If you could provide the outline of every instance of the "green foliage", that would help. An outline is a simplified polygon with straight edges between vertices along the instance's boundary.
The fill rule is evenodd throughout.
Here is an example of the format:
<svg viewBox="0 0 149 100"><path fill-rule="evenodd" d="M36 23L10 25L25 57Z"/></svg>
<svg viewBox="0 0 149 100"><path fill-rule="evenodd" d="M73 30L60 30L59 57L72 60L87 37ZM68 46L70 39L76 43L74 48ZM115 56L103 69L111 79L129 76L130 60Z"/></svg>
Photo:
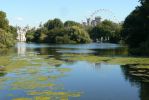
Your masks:
<svg viewBox="0 0 149 100"><path fill-rule="evenodd" d="M67 21L64 23L64 27L69 27L74 26L83 27L81 24L73 21Z"/></svg>
<svg viewBox="0 0 149 100"><path fill-rule="evenodd" d="M14 45L13 35L9 33L8 33L2 29L0 27L0 48L5 48L10 47Z"/></svg>
<svg viewBox="0 0 149 100"><path fill-rule="evenodd" d="M145 0L140 0L141 4L140 6L136 7L136 9L132 12L131 13L125 20L123 26L122 34L121 34L126 44L128 44L128 45L130 49L131 53L136 54L149 54L149 33L148 35L149 31L149 27L148 29L149 23L149 1Z"/></svg>
<svg viewBox="0 0 149 100"><path fill-rule="evenodd" d="M56 39L56 43L66 43L64 44L69 43L76 43L76 42L69 39L71 38L67 35L63 35L65 36L57 36Z"/></svg>
<svg viewBox="0 0 149 100"><path fill-rule="evenodd" d="M49 21L45 23L44 26L45 27L49 30L56 28L62 28L64 26L62 21L59 19L55 18L54 20L47 20Z"/></svg>
<svg viewBox="0 0 149 100"><path fill-rule="evenodd" d="M13 26L9 26L9 23L6 17L6 13L2 11L0 11L0 48L6 48L12 46L13 46L14 42L15 39L14 39L16 35L16 30Z"/></svg>
<svg viewBox="0 0 149 100"><path fill-rule="evenodd" d="M14 39L16 39L17 35L17 28L13 26L10 26L9 28L9 32L12 34Z"/></svg>
<svg viewBox="0 0 149 100"><path fill-rule="evenodd" d="M46 42L51 43L62 43L61 37L63 37L63 36L66 32L67 31L63 28L55 28L57 29L50 30L47 35L48 37L47 36Z"/></svg>
<svg viewBox="0 0 149 100"><path fill-rule="evenodd" d="M68 36L70 36L70 40L75 41L77 43L87 43L91 42L91 40L89 34L83 29L77 26L71 26L73 27L69 27L67 30L68 32Z"/></svg>
<svg viewBox="0 0 149 100"><path fill-rule="evenodd" d="M27 41L33 40L35 42L52 43L86 43L91 42L91 40L87 32L83 29L82 25L76 22L72 21L66 21L63 26L63 24L60 19L53 19L55 20L50 20L43 25L44 26L40 25L42 27L38 28L34 33L32 30L33 34L30 32L27 33Z"/></svg>
<svg viewBox="0 0 149 100"><path fill-rule="evenodd" d="M40 28L35 31L34 37L33 41L34 39L34 42L45 42L47 37L48 29L45 27L41 27L43 28Z"/></svg>
<svg viewBox="0 0 149 100"><path fill-rule="evenodd" d="M95 41L97 40L95 39L100 39L102 36L105 40L105 38L109 38L110 40L108 41L113 42L119 42L120 41L120 37L121 25L108 20L103 20L105 21L101 21L103 22L101 23L89 30L90 35L94 42Z"/></svg>
<svg viewBox="0 0 149 100"><path fill-rule="evenodd" d="M34 40L34 34L36 30L37 29L33 28L29 30L26 32L26 41L29 42L33 42Z"/></svg>
<svg viewBox="0 0 149 100"><path fill-rule="evenodd" d="M0 11L0 28L6 31L8 31L9 27L8 20L6 18L6 13L2 11Z"/></svg>
<svg viewBox="0 0 149 100"><path fill-rule="evenodd" d="M27 33L27 41L37 42L50 43L88 43L92 41L93 40L94 41L96 41L96 39L100 39L102 36L104 39L109 38L110 40L110 42L119 42L121 38L120 39L121 24L118 24L108 20L105 20L101 23L95 27L84 27L79 23L72 21L66 21L63 25L63 22L59 19L55 18L54 20L48 20L45 24L41 25L40 23L40 27L36 30L31 30L28 32ZM91 37L92 39L91 41Z"/></svg>
<svg viewBox="0 0 149 100"><path fill-rule="evenodd" d="M77 26L74 26L65 28L57 29L59 28L55 29L54 29L48 32L50 33L46 34L48 35L47 42L52 43L87 43L91 41L91 40L87 32L83 29Z"/></svg>

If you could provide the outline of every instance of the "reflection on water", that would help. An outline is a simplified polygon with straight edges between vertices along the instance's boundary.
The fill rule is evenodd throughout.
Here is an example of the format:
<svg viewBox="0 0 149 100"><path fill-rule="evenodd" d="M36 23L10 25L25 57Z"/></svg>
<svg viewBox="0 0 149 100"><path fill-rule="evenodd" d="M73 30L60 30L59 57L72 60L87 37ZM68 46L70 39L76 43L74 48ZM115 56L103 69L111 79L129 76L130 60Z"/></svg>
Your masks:
<svg viewBox="0 0 149 100"><path fill-rule="evenodd" d="M69 73L70 76L69 76L59 80L59 82L63 82L65 86L65 89L69 89L71 90L76 89L82 91L83 91L84 94L79 98L77 99L71 99L74 100L140 100L138 92L139 88L135 86L130 86L132 85L128 83L130 82L126 82L123 76L123 72L121 70L120 65L112 65L104 63L98 64L97 63L96 68L94 64L93 64L86 62L81 62L76 62L70 65L62 65L66 67L70 67L74 70L70 72Z"/></svg>
<svg viewBox="0 0 149 100"><path fill-rule="evenodd" d="M77 54L92 54L106 56L127 56L128 54L127 49L128 48L117 44L103 43L92 43L90 44L49 44L51 45L43 44L30 44L26 45L27 50L32 50L40 53L41 54L47 54L58 55L56 56L63 54L63 53L67 53L72 54L72 53Z"/></svg>
<svg viewBox="0 0 149 100"><path fill-rule="evenodd" d="M17 46L17 50L18 56L25 56L26 52L26 43L24 42L19 42L15 45Z"/></svg>
<svg viewBox="0 0 149 100"><path fill-rule="evenodd" d="M118 64L116 65L110 64L106 62L97 63L93 63L85 61L74 61L70 62L61 60L59 60L63 58L62 54L81 54L81 56L93 54L99 56L128 56L127 48L120 45L114 44L105 43L97 44L99 43L85 44L67 44L63 45L57 44L58 45L49 44L51 45L43 44L34 44L18 43L15 48L9 51L9 56L6 52L3 57L0 57L0 65L7 65L7 71L6 69L7 74L0 73L0 100L149 100L149 95L148 97L149 89L149 69L137 69L130 66L122 66Z"/></svg>
<svg viewBox="0 0 149 100"><path fill-rule="evenodd" d="M125 79L129 81L130 82L132 86L137 86L139 89L139 94L140 100L149 100L149 94L148 96L149 90L149 69L140 69L134 68L130 65L125 65L127 66L121 66L122 70L124 74ZM141 75L144 74L146 75ZM147 73L144 73L145 72Z"/></svg>
<svg viewBox="0 0 149 100"><path fill-rule="evenodd" d="M61 48L74 49L111 49L120 47L124 47L118 44L104 43L91 43L89 44L56 44L52 45L51 43L50 47L55 48Z"/></svg>

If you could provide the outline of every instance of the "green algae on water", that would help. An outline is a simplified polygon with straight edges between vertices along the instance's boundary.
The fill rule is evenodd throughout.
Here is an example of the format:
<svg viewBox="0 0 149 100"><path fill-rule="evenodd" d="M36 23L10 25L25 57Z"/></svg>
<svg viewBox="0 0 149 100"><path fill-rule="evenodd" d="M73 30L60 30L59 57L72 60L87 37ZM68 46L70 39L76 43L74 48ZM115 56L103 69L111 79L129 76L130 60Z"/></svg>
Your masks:
<svg viewBox="0 0 149 100"><path fill-rule="evenodd" d="M17 99L12 99L15 100L34 100L31 98L15 98Z"/></svg>
<svg viewBox="0 0 149 100"><path fill-rule="evenodd" d="M139 65L148 64L149 66L149 58L145 58L141 57L143 58L139 57L141 58L137 57L139 58L131 57L106 57L91 55L86 55L72 54L64 54L63 56L62 54L62 59L69 61L87 61L93 63L99 63L104 62L112 64L129 65L127 64L141 64Z"/></svg>
<svg viewBox="0 0 149 100"><path fill-rule="evenodd" d="M86 55L72 54L65 54L61 56L63 57L62 58L63 60L72 61L87 61L93 63L99 63L112 59L109 57L100 57L92 55Z"/></svg>

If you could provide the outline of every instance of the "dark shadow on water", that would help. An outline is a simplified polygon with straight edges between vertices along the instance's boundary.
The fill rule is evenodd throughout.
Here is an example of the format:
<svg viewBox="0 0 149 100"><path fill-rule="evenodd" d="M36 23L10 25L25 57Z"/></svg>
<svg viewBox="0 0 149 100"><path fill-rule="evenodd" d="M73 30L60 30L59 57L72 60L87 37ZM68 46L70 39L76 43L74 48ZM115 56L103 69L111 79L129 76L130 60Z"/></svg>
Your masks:
<svg viewBox="0 0 149 100"><path fill-rule="evenodd" d="M149 91L149 69L141 69L135 68L135 65L126 65L124 66L125 65L121 66L122 71L124 74L125 79L130 82L133 87L134 85L138 87L139 87L140 100L149 100L149 93L148 95Z"/></svg>
<svg viewBox="0 0 149 100"><path fill-rule="evenodd" d="M107 56L128 56L128 53L127 48L119 47L120 48L112 49L96 49L94 50L96 55Z"/></svg>

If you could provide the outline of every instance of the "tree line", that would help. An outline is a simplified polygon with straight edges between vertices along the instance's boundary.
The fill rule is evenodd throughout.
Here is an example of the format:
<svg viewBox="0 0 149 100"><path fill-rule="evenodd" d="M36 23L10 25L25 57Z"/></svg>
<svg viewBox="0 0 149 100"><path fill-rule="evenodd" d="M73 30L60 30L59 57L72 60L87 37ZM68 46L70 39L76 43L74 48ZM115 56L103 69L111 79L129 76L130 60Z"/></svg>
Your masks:
<svg viewBox="0 0 149 100"><path fill-rule="evenodd" d="M111 42L118 43L120 40L120 38L121 24L118 24L108 20L105 20L100 23L96 26L95 27L91 26L85 26L77 22L73 21L67 21L63 23L60 19L56 18L52 20L48 20L47 22L42 25L40 25L38 29L34 28L31 29L27 31L27 36L26 34L27 40L28 42L47 43L86 43L95 42L101 39L102 37L104 41L105 39L106 37L107 39L106 43L107 42Z"/></svg>
<svg viewBox="0 0 149 100"><path fill-rule="evenodd" d="M40 26L38 29L33 28L29 30L28 31L26 37L27 37L27 41L29 42L46 43L89 43L91 41L89 36L87 32L82 28L82 25L76 22L71 21L67 21L64 23L59 19L55 18L54 20L48 20L45 24L41 25Z"/></svg>

